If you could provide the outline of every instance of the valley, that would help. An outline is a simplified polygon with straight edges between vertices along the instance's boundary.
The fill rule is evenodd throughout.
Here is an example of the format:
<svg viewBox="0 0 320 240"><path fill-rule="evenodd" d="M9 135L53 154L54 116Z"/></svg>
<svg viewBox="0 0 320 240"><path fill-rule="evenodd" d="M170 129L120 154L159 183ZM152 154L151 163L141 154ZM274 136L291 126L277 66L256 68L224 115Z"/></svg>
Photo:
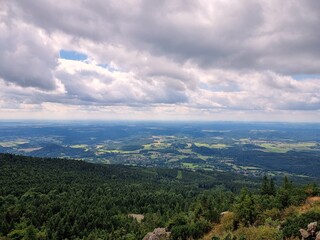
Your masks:
<svg viewBox="0 0 320 240"><path fill-rule="evenodd" d="M210 122L196 123L185 122L181 123L167 122L37 122L12 123L0 122L0 152L39 157L72 158L96 163L115 164L150 167L163 167L196 170L231 172L252 176L262 176L266 174L273 176L290 175L304 178L319 177L316 169L320 169L320 124L253 123Z"/></svg>

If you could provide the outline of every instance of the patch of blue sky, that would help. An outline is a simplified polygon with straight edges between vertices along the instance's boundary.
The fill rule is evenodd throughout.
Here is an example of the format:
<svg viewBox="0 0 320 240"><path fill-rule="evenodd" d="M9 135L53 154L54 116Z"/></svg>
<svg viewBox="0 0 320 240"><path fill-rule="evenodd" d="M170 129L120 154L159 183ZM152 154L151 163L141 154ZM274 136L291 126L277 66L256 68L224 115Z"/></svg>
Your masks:
<svg viewBox="0 0 320 240"><path fill-rule="evenodd" d="M59 53L60 54L60 58L68 60L71 60L85 62L88 58L89 57L85 54L75 51L70 50L66 50L62 49ZM109 64L96 64L96 66L98 66L102 68L104 68L111 72L115 72L120 71L120 70L116 68Z"/></svg>
<svg viewBox="0 0 320 240"><path fill-rule="evenodd" d="M97 66L104 68L111 72L115 72L120 70L116 68L115 68L108 64L97 64Z"/></svg>
<svg viewBox="0 0 320 240"><path fill-rule="evenodd" d="M202 82L202 83L199 84L199 87L202 89L208 90L212 92L235 92L240 91L239 87L233 84L224 85L220 84L207 84Z"/></svg>
<svg viewBox="0 0 320 240"><path fill-rule="evenodd" d="M292 78L296 80L312 79L320 79L320 74L298 74L296 75L292 75Z"/></svg>
<svg viewBox="0 0 320 240"><path fill-rule="evenodd" d="M88 57L88 56L82 53L74 51L68 50L60 50L59 55L60 53L60 58L69 60L82 61L86 60Z"/></svg>

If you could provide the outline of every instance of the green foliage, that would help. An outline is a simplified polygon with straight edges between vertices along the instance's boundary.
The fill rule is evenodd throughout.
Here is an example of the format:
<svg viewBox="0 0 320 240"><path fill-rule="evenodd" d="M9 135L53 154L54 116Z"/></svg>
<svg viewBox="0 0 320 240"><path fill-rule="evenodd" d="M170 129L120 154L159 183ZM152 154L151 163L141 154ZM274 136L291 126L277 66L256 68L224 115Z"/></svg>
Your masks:
<svg viewBox="0 0 320 240"><path fill-rule="evenodd" d="M172 234L172 239L200 239L213 225L221 220L220 226L224 235L212 239L228 240L250 240L257 236L261 239L277 240L281 238L281 232L277 227L283 222L282 215L290 206L301 204L307 196L311 196L320 192L316 185L310 185L306 187L296 187L285 177L281 186L276 188L273 179L263 178L260 190L244 188L238 193L229 190L238 189L242 186L247 186L245 182L230 174L214 172L196 172L174 169L162 169L142 168L114 165L99 165L78 161L62 159L51 159L24 157L0 153L0 238L21 239L29 240L72 239L142 239L145 234L157 227L167 227ZM320 212L311 212L300 215L294 213L282 224L284 237L297 236L299 229L314 221L320 221ZM132 213L145 215L141 222L127 216ZM227 212L220 220L220 213L229 210L234 212Z"/></svg>
<svg viewBox="0 0 320 240"><path fill-rule="evenodd" d="M252 225L255 221L257 216L257 214L254 197L253 196L251 192L246 189L242 189L239 196L236 199L236 201L233 208L234 209L235 217L238 221L246 226Z"/></svg>
<svg viewBox="0 0 320 240"><path fill-rule="evenodd" d="M270 181L266 175L265 175L262 182L261 187L261 195L275 195L276 191L274 181L271 177Z"/></svg>
<svg viewBox="0 0 320 240"><path fill-rule="evenodd" d="M300 236L299 231L300 228L306 229L308 224L315 221L320 222L320 212L315 212L311 211L300 215L297 215L293 217L287 219L282 226L283 230L282 230L284 238L285 237L289 237L296 236L294 237Z"/></svg>
<svg viewBox="0 0 320 240"><path fill-rule="evenodd" d="M46 233L37 229L31 224L31 225L28 223L24 221L21 222L15 225L15 229L14 229L10 232L9 232L7 236L12 239L31 240L42 240L46 239Z"/></svg>
<svg viewBox="0 0 320 240"><path fill-rule="evenodd" d="M33 225L29 225L25 230L24 238L22 239L27 240L35 240L37 239L36 232L36 231Z"/></svg>
<svg viewBox="0 0 320 240"><path fill-rule="evenodd" d="M232 235L234 234L229 233L224 236L220 238L221 237L217 237L215 236L211 239L213 240L248 240L243 236L239 236L239 237Z"/></svg>
<svg viewBox="0 0 320 240"><path fill-rule="evenodd" d="M226 175L198 173L188 171L169 169L153 169L139 168L115 165L100 165L77 161L61 159L49 159L25 157L4 154L0 154L0 220L0 236L7 236L14 239L135 239L142 239L145 234L157 227L167 227L173 232L173 236L182 236L198 238L210 229L212 221L219 220L219 212L229 209L234 194L222 187L222 181ZM127 216L131 213L143 214L145 218L141 223ZM232 185L232 180L227 183L235 189L237 184ZM178 172L182 174L182 178L177 179ZM222 189L218 191L217 186Z"/></svg>
<svg viewBox="0 0 320 240"><path fill-rule="evenodd" d="M204 233L210 230L211 225L208 221L204 220L199 220L193 223L187 223L173 226L171 229L171 238L174 239L178 240L181 239L186 239L189 237L191 237L195 239L199 239L203 234Z"/></svg>
<svg viewBox="0 0 320 240"><path fill-rule="evenodd" d="M260 227L241 228L237 230L235 234L240 237L244 237L247 240L254 240L258 239L267 240L282 240L281 233L276 227L264 226L258 226Z"/></svg>

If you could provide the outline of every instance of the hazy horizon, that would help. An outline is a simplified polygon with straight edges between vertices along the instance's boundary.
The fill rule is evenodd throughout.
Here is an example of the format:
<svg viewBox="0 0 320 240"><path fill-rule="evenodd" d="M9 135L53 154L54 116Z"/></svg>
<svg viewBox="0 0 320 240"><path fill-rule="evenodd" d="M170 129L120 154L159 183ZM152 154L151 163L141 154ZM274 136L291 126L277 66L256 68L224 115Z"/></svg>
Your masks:
<svg viewBox="0 0 320 240"><path fill-rule="evenodd" d="M17 124L51 124L79 124L90 125L99 124L106 125L110 124L115 125L153 124L158 125L164 124L165 125L188 125L192 126L197 125L206 125L210 124L225 125L246 125L269 126L300 126L304 125L309 126L320 126L320 122L302 121L299 122L295 121L249 121L215 120L172 120L168 119L162 120L155 120L145 119L141 120L131 119L72 119L0 119L0 124L8 124L12 125Z"/></svg>

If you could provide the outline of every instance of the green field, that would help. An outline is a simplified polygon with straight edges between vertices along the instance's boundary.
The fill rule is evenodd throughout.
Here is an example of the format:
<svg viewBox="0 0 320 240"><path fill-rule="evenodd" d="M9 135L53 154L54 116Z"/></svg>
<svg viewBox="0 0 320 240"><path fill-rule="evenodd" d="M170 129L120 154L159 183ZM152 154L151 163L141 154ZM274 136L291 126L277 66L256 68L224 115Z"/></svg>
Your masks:
<svg viewBox="0 0 320 240"><path fill-rule="evenodd" d="M76 145L72 145L69 147L74 148L80 148L87 149L88 147L88 145L86 144L78 144Z"/></svg>
<svg viewBox="0 0 320 240"><path fill-rule="evenodd" d="M15 141L1 142L0 141L0 146L3 147L11 148L12 147L17 147L18 145L22 145L28 143L28 141L20 140Z"/></svg>
<svg viewBox="0 0 320 240"><path fill-rule="evenodd" d="M279 153L285 153L289 151L296 150L294 151L312 150L310 149L317 146L317 143L313 142L308 142L290 143L277 142L273 143L262 143L258 145L265 148L265 151Z"/></svg>

